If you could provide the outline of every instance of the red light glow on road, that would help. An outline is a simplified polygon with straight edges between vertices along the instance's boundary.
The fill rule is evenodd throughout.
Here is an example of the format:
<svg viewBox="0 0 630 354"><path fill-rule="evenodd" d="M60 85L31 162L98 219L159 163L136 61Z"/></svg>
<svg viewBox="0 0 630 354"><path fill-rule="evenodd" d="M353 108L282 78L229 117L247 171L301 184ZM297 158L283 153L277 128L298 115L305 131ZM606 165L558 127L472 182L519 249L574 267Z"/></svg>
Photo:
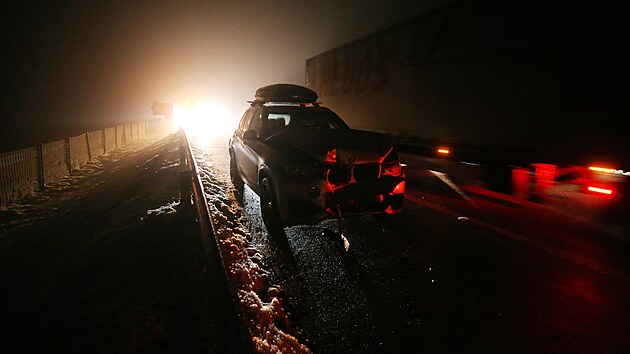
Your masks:
<svg viewBox="0 0 630 354"><path fill-rule="evenodd" d="M601 194L612 195L613 191L610 189L596 187L592 186L588 186L587 190L591 192L597 193Z"/></svg>
<svg viewBox="0 0 630 354"><path fill-rule="evenodd" d="M630 173L620 169L606 168L594 166L589 166L589 170L602 173L618 175L623 176L630 176Z"/></svg>
<svg viewBox="0 0 630 354"><path fill-rule="evenodd" d="M611 168L606 168L594 166L590 166L589 169L589 170L597 172L610 173L614 173L615 170Z"/></svg>

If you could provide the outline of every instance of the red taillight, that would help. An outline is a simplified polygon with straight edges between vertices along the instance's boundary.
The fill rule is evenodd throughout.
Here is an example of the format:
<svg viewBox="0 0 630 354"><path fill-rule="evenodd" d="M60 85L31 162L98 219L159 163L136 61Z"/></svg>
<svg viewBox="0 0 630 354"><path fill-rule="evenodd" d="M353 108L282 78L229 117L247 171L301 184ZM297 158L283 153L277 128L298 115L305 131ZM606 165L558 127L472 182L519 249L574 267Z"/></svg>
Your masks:
<svg viewBox="0 0 630 354"><path fill-rule="evenodd" d="M387 164L383 164L381 167L381 175L398 176L402 175L402 165L398 162L394 162L396 163Z"/></svg>
<svg viewBox="0 0 630 354"><path fill-rule="evenodd" d="M398 154L394 150L392 146L389 151L384 157L381 161L381 175L390 176L402 176L402 166Z"/></svg>
<svg viewBox="0 0 630 354"><path fill-rule="evenodd" d="M328 150L326 158L326 162L331 163L336 163L337 157L337 153L336 149L333 149L329 151Z"/></svg>
<svg viewBox="0 0 630 354"><path fill-rule="evenodd" d="M612 189L596 187L594 186L588 186L587 189L590 193L591 192L599 194L611 195L613 194L613 190Z"/></svg>
<svg viewBox="0 0 630 354"><path fill-rule="evenodd" d="M445 147L442 147L437 149L437 153L441 155L445 156L450 154L450 149L449 149Z"/></svg>
<svg viewBox="0 0 630 354"><path fill-rule="evenodd" d="M404 194L406 185L405 181L401 181L403 182L398 183L394 189L393 192L393 194Z"/></svg>

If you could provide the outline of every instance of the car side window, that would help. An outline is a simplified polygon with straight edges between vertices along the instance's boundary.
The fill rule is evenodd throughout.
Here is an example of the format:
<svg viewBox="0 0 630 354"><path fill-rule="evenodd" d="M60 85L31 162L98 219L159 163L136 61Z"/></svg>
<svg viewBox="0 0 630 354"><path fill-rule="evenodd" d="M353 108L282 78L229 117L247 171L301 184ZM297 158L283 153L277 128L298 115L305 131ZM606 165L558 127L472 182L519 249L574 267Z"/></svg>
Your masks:
<svg viewBox="0 0 630 354"><path fill-rule="evenodd" d="M243 131L243 132L249 129L251 119L253 115L255 110L251 109L253 110L247 110L244 114L239 124L239 130Z"/></svg>
<svg viewBox="0 0 630 354"><path fill-rule="evenodd" d="M254 130L257 134L258 135L259 134L262 123L261 110L257 109L252 111L253 116L247 129L250 130Z"/></svg>
<svg viewBox="0 0 630 354"><path fill-rule="evenodd" d="M262 135L266 137L273 135L281 131L284 127L288 125L288 123L291 119L291 116L289 114L285 114L269 113L266 120L264 118L262 121L263 124L262 129L263 130Z"/></svg>
<svg viewBox="0 0 630 354"><path fill-rule="evenodd" d="M270 113L268 115L268 120L271 121L276 121L280 122L285 126L289 124L292 117L288 114L284 114ZM280 123L276 123L274 124L280 125Z"/></svg>

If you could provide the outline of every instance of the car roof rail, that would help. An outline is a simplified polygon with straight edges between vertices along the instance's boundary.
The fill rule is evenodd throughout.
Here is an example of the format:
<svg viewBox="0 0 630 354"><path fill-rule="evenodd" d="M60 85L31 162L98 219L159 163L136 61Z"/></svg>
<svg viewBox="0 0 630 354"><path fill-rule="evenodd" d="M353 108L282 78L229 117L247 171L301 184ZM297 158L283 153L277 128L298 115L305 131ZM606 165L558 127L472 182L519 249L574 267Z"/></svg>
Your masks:
<svg viewBox="0 0 630 354"><path fill-rule="evenodd" d="M264 105L269 106L298 106L305 107L309 105L311 105L314 107L320 107L321 103L322 102L283 102L275 101L257 100L259 99L251 101L250 100L246 101L253 107L259 107Z"/></svg>
<svg viewBox="0 0 630 354"><path fill-rule="evenodd" d="M255 100L251 101L247 101L252 107L261 106L265 104L266 102L264 101L258 100Z"/></svg>

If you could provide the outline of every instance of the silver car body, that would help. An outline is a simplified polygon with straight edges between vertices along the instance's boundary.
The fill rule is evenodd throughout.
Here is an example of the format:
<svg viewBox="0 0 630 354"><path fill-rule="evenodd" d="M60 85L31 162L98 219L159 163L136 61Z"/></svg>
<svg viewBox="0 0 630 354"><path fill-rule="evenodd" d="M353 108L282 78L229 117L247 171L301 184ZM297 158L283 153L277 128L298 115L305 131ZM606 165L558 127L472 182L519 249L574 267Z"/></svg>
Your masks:
<svg viewBox="0 0 630 354"><path fill-rule="evenodd" d="M277 210L283 226L315 224L326 218L347 215L386 213L392 214L401 210L404 197L404 176L400 162L387 138L381 134L351 129L331 110L315 105L287 103L253 102L251 107L244 114L239 125L229 142L229 151L241 179L260 196L260 182L267 176L271 181L277 202Z"/></svg>

